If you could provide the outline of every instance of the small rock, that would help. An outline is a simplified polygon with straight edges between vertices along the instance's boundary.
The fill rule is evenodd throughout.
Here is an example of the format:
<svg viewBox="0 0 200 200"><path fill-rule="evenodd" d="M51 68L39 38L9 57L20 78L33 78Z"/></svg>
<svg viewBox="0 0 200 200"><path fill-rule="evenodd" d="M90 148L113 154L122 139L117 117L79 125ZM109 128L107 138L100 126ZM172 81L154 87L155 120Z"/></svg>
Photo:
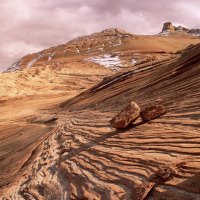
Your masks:
<svg viewBox="0 0 200 200"><path fill-rule="evenodd" d="M161 105L157 105L153 106L150 106L146 108L142 111L141 112L141 116L144 122L146 122L156 118L160 116L165 114L166 112L165 108Z"/></svg>
<svg viewBox="0 0 200 200"><path fill-rule="evenodd" d="M173 178L176 174L176 171L173 169L169 167L163 167L159 169L155 174L155 180L163 182L168 181Z"/></svg>
<svg viewBox="0 0 200 200"><path fill-rule="evenodd" d="M120 129L125 128L129 126L131 124L140 116L140 112L141 110L139 106L134 102L133 101L124 109L116 116L110 121L110 123L113 128Z"/></svg>

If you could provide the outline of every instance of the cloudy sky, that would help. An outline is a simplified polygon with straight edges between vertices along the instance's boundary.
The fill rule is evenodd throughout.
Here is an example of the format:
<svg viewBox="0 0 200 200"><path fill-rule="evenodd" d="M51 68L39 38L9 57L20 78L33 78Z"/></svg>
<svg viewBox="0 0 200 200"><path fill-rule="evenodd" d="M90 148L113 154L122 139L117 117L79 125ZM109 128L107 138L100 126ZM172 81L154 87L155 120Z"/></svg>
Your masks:
<svg viewBox="0 0 200 200"><path fill-rule="evenodd" d="M7 67L18 59L27 54L39 51L49 47L64 43L78 36L100 31L107 28L116 27L122 28L130 32L138 34L154 34L160 32L163 22L169 21L192 28L200 28L200 0L116 0L0 0L0 70Z"/></svg>

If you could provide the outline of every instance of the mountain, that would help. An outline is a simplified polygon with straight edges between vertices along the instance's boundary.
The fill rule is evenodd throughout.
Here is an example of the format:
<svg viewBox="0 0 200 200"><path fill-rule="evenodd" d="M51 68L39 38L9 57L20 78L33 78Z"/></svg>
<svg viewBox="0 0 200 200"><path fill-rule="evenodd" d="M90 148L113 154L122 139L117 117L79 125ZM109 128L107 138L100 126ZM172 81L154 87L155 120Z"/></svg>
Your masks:
<svg viewBox="0 0 200 200"><path fill-rule="evenodd" d="M187 29L178 27L174 27L170 22L164 24L163 29L160 35L148 36L135 35L118 28L107 29L101 32L92 34L90 35L76 38L69 42L65 44L54 47L49 48L37 53L27 55L13 63L5 72L10 72L18 70L40 66L47 67L45 66L50 66L54 67L59 65L63 67L69 60L75 56L81 55L84 59L96 55L108 54L113 53L117 56L122 57L126 57L131 51L138 54L138 56L135 56L136 61L140 61L144 62L145 59L149 59L149 53L157 56L157 54L164 53L175 52L181 49L185 48L190 44L194 44L198 43L199 39L192 37L193 34L199 35L199 29ZM186 37L183 35L179 36L175 36L171 38L163 38L159 37L169 33L182 32L186 33L185 29L186 31L193 33L190 37ZM128 66L131 64L129 60Z"/></svg>
<svg viewBox="0 0 200 200"><path fill-rule="evenodd" d="M168 38L161 35L143 36L132 34L120 29L108 29L98 33L77 38L65 44L47 49L37 53L25 56L17 61L10 72L0 74L0 140L0 199L9 199L69 200L86 199L131 199L135 200L152 199L170 199L183 200L200 198L200 188L198 182L200 181L199 150L200 140L199 136L200 96L200 38L187 34L170 34ZM132 101L136 102L142 109L155 104L161 104L166 110L166 114L147 123L143 123L139 117L135 124L123 130L116 130L110 127L109 121Z"/></svg>
<svg viewBox="0 0 200 200"><path fill-rule="evenodd" d="M183 49L195 44L199 43L200 39L199 37L180 35L175 35L168 37L164 37L161 35L135 35L118 28L113 28L89 35L76 38L65 44L49 48L37 53L27 55L13 63L13 64L10 68L6 70L7 73L0 74L0 94L6 98L18 96L19 97L23 97L24 95L49 94L60 95L63 93L67 93L71 96L83 91L92 85L96 84L104 78L117 72L121 72L125 70L131 69L136 65L151 61L151 62L155 62L159 60L164 60L168 58L173 58L177 53L181 53ZM76 81L79 79L81 84ZM87 76L92 73L92 76Z"/></svg>
<svg viewBox="0 0 200 200"><path fill-rule="evenodd" d="M167 22L163 24L163 28L161 33L159 34L161 35L182 34L194 36L200 36L200 29L189 29L182 26L176 26L178 27L174 26L171 22Z"/></svg>

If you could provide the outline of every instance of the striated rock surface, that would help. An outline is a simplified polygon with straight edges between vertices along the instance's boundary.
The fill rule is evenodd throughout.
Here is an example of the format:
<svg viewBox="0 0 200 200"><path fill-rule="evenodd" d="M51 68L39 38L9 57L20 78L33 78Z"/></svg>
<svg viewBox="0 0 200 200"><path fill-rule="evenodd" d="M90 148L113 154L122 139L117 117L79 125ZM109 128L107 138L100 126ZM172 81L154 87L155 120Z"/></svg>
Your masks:
<svg viewBox="0 0 200 200"><path fill-rule="evenodd" d="M112 47L112 53L120 50L120 54L126 54L119 58L130 59L137 53L141 56L136 50L143 48L151 54L164 55L165 59L154 60L128 67L115 75L106 69L102 70L100 66L82 62L84 55L76 52L72 57L68 56L52 69L35 71L34 67L29 69L27 73L17 72L8 73L1 76L1 101L0 106L1 110L0 121L0 199L7 200L29 199L34 200L64 200L81 199L98 200L102 199L109 200L141 200L145 199L150 200L170 199L183 200L196 200L200 199L200 167L200 138L199 134L200 130L199 118L200 114L200 45L192 45L180 53L169 55L165 53L157 53L162 50L169 51L185 47L191 44L199 43L198 38L174 37L148 36L133 40L134 37L127 37L122 41L123 45L128 39L129 45ZM110 128L109 120L122 110L122 105L126 105L133 100L140 103L141 110L153 102L160 102L168 112L161 117L154 120L150 123L144 123L131 129L117 131ZM10 100L7 93L17 88L18 89ZM57 120L52 122L48 120L55 116ZM39 67L42 62L38 61L34 64ZM62 93L55 95L58 90ZM25 95L19 97L19 93ZM109 73L110 77L105 78Z"/></svg>
<svg viewBox="0 0 200 200"><path fill-rule="evenodd" d="M125 108L116 116L110 121L110 123L113 128L120 129L125 128L132 124L139 116L140 115L140 111L141 111L139 106L134 102L133 101Z"/></svg>
<svg viewBox="0 0 200 200"><path fill-rule="evenodd" d="M136 200L149 199L168 199L185 200L189 199L196 200L200 198L200 185L195 183L200 182L199 152L200 139L199 134L200 126L199 124L200 104L199 100L200 96L200 44L186 51L182 56L162 62L156 64L143 66L143 71L138 71L132 70L106 80L97 86L80 95L65 102L60 109L70 111L70 117L68 118L65 136L63 135L63 144L69 136L66 133L70 131L72 138L75 131L74 139L66 151L67 145L62 148L63 153L61 157L60 169L69 182L70 189L68 191L73 198L116 199L131 199ZM159 101L168 110L167 114L160 118L125 131L112 131L109 127L109 120L113 113L121 111L121 105L133 99L140 103L141 109L152 102Z"/></svg>
<svg viewBox="0 0 200 200"><path fill-rule="evenodd" d="M153 106L150 106L141 111L141 116L144 122L146 122L156 118L160 116L165 114L166 112L165 108L161 105L157 105Z"/></svg>

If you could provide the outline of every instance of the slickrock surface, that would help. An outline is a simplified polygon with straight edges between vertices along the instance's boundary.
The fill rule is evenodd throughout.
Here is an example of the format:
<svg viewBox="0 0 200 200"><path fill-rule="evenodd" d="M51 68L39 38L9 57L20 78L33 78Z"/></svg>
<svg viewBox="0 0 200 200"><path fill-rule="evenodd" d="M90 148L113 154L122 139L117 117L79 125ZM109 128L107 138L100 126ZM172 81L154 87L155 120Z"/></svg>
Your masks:
<svg viewBox="0 0 200 200"><path fill-rule="evenodd" d="M135 121L140 115L140 111L141 111L139 106L134 102L133 101L125 108L111 120L110 123L113 128L120 129L125 128L127 127Z"/></svg>
<svg viewBox="0 0 200 200"><path fill-rule="evenodd" d="M14 186L12 180L7 186L2 183L2 197L9 199L105 199L174 199L178 200L189 199L198 200L200 196L200 187L198 183L200 179L199 154L200 139L199 135L200 127L199 121L200 109L200 78L200 45L199 44L176 58L150 65L141 66L142 70L137 69L120 74L106 80L82 94L67 101L49 112L56 115L58 119L52 133L41 145L33 148L25 167L24 175L17 179ZM168 111L165 115L150 122L139 125L124 131L117 131L109 128L109 121L112 115L120 111L123 105L133 99L144 108L152 102L159 101Z"/></svg>
<svg viewBox="0 0 200 200"><path fill-rule="evenodd" d="M108 200L131 199L140 200L144 199L153 200L168 199L185 200L200 200L200 167L200 122L200 47L199 38L171 36L167 39L161 36L135 36L115 29L102 34L108 35L116 39L122 38L122 45L110 47L109 55L117 56L125 62L128 66L116 72L99 64L83 60L89 57L103 55L99 50L87 55L76 49L72 55L57 57L60 63L47 65L46 61L29 62L34 59L33 54L30 60L24 60L23 71L1 74L0 121L0 198L4 200L10 199L51 200L103 199ZM142 110L153 102L160 104L167 110L166 114L147 123L139 124L124 130L117 130L110 128L109 120L123 109L122 108L133 100L138 103ZM142 63L141 59L149 55L152 58ZM138 64L131 64L133 60L138 58ZM71 42L76 44L86 37ZM34 65L27 69L27 63ZM183 47L188 47L187 49L182 51ZM182 50L176 54L172 52ZM52 58L51 63L56 58Z"/></svg>
<svg viewBox="0 0 200 200"><path fill-rule="evenodd" d="M151 68L143 67L143 71L131 71L114 78L108 82L100 84L87 92L66 102L64 108L74 114L70 128L71 133L76 131L76 136L81 142L83 137L86 141L82 142L70 155L62 158L62 162L65 167L65 171L70 179L73 188L79 188L81 184L84 188L85 193L91 193L95 194L97 199L101 197L109 199L137 199L136 194L141 186L145 192L150 187L151 192L147 194L147 199L200 199L200 188L196 181L199 181L200 167L199 147L200 141L199 135L200 127L199 123L200 105L198 99L200 96L199 82L200 70L200 45L198 45L180 57L164 62L158 63ZM120 132L108 129L106 123L110 117L110 113L121 110L122 106L133 98L144 108L152 102L159 101L168 111L165 115L150 122L140 125L128 130ZM155 185L152 186L152 177L156 174L164 180L164 184L157 184L157 180L154 181ZM160 168L166 169L166 176L159 170ZM82 184L76 182L79 178L84 180ZM76 196L76 190L71 190L72 194ZM89 139L92 135L95 139ZM96 134L100 135L97 140ZM145 78L148 74L149 79ZM103 86L107 83L107 87ZM81 114L77 110L81 110Z"/></svg>

